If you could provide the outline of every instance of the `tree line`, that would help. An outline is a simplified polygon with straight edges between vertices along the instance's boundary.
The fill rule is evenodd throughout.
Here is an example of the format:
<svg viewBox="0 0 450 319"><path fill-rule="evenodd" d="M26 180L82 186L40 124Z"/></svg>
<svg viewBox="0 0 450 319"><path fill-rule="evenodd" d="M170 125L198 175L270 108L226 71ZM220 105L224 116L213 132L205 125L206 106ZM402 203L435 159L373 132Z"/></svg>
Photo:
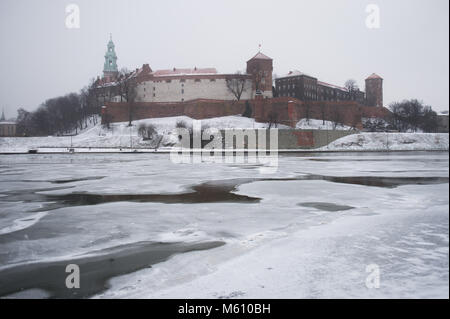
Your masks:
<svg viewBox="0 0 450 319"><path fill-rule="evenodd" d="M427 132L436 132L438 128L438 116L436 112L432 110L431 106L426 105L422 102L415 99L392 103L389 108L392 113L392 117L389 122L393 129L403 132L413 131L414 132L420 131Z"/></svg>
<svg viewBox="0 0 450 319"><path fill-rule="evenodd" d="M98 100L98 92L96 92L93 79L90 85L84 88L80 92L72 93L49 99L42 103L35 111L29 112L22 108L18 110L16 122L18 135L23 136L38 136L74 134L88 126L88 122L91 121L97 125L97 116L100 112L100 106Z"/></svg>
<svg viewBox="0 0 450 319"><path fill-rule="evenodd" d="M118 74L114 85L103 85L93 79L81 91L49 99L40 105L35 111L29 112L22 108L18 109L17 120L17 133L21 136L43 136L54 135L77 134L79 130L85 129L90 121L96 124L98 119L96 115L100 114L102 105L106 102L111 100L115 97L120 97L120 102L127 102L129 111L129 126L133 117L133 105L137 94L136 89L136 80L133 73L123 68ZM108 116L106 120L109 127Z"/></svg>

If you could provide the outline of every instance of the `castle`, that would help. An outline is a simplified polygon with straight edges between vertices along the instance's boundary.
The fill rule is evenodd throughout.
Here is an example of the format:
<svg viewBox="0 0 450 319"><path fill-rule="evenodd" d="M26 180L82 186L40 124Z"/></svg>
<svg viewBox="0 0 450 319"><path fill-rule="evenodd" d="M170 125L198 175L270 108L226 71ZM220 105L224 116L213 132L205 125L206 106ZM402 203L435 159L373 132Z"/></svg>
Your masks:
<svg viewBox="0 0 450 319"><path fill-rule="evenodd" d="M374 73L365 80L365 93L356 88L346 88L320 81L315 77L303 73L299 71L291 71L286 76L272 80L273 64L273 59L260 52L247 61L246 73L224 74L220 73L214 68L177 68L158 70L153 70L149 64L145 64L126 75L127 80L133 81L135 88L135 93L132 101L128 101L120 92L120 75L118 71L117 60L114 44L111 37L107 45L102 79L98 78L95 84L100 93L101 101L104 105L104 109L109 111L110 119L115 122L124 120L128 102L134 105L134 119L183 115L199 118L240 114L244 101L250 104L256 114L255 101L263 99L267 109L272 109L281 99L299 104L315 105L319 102L326 103L328 109L336 108L344 104L356 107L383 108L383 79ZM380 113L372 110L367 113Z"/></svg>
<svg viewBox="0 0 450 319"><path fill-rule="evenodd" d="M303 101L356 101L363 105L378 107L383 107L383 91L382 86L383 78L374 73L365 80L366 88L366 94L357 88L346 88L320 81L316 78L298 71L291 71L286 76L275 80L275 91L278 96L283 96L294 97Z"/></svg>
<svg viewBox="0 0 450 319"><path fill-rule="evenodd" d="M268 98L272 98L272 74L273 68L272 59L259 52L247 62L247 69L245 74L221 74L214 68L177 68L161 70L152 70L148 63L132 72L128 77L136 79L136 102L181 102L199 99L234 100L238 99L249 100L254 98L257 93ZM96 80L99 88L109 88L102 97L104 97L104 102L109 101L118 102L119 98L112 92L119 74L117 64L117 56L112 38L107 45L102 79Z"/></svg>

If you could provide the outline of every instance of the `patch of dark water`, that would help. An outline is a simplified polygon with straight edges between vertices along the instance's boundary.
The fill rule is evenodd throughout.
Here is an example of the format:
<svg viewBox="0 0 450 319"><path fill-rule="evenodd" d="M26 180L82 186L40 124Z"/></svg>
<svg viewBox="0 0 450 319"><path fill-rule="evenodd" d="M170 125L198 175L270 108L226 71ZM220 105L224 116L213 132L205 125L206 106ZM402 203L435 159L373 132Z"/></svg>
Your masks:
<svg viewBox="0 0 450 319"><path fill-rule="evenodd" d="M68 260L49 262L39 262L14 266L0 271L0 297L7 297L12 294L33 289L37 291L43 290L48 293L50 298L87 298L108 289L107 282L110 278L150 267L155 264L165 261L175 254L211 249L225 245L220 240L200 243L173 243L141 242L119 246L90 254L86 257L79 257ZM70 289L66 287L66 278L71 274L66 272L66 267L70 264L78 265L80 272L80 288L74 288Z"/></svg>
<svg viewBox="0 0 450 319"><path fill-rule="evenodd" d="M313 208L320 210L331 212L342 211L349 210L355 208L352 206L342 205L338 205L333 203L323 202L302 202L304 203L299 203L296 205L304 207Z"/></svg>

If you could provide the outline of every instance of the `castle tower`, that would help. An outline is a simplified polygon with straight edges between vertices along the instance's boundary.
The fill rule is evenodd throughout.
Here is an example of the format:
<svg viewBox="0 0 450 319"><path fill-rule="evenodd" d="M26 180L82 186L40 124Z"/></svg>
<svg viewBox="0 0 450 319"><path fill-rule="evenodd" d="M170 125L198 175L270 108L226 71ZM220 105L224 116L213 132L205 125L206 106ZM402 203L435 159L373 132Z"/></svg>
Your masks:
<svg viewBox="0 0 450 319"><path fill-rule="evenodd" d="M257 94L261 94L265 97L272 98L272 78L273 64L273 60L269 57L260 52L258 52L254 57L247 62L247 68L246 73L253 75L253 88Z"/></svg>
<svg viewBox="0 0 450 319"><path fill-rule="evenodd" d="M4 110L2 110L2 114L0 120L1 121L5 121L5 117Z"/></svg>
<svg viewBox="0 0 450 319"><path fill-rule="evenodd" d="M383 105L383 89L382 85L383 83L383 79L378 75L374 73L368 77L365 81L366 99L366 104L369 106L378 107L382 107Z"/></svg>
<svg viewBox="0 0 450 319"><path fill-rule="evenodd" d="M112 36L110 36L110 40L107 45L107 51L105 54L105 60L103 72L104 77L106 82L111 82L115 80L118 74L117 59L117 57L115 51L115 46L112 40Z"/></svg>

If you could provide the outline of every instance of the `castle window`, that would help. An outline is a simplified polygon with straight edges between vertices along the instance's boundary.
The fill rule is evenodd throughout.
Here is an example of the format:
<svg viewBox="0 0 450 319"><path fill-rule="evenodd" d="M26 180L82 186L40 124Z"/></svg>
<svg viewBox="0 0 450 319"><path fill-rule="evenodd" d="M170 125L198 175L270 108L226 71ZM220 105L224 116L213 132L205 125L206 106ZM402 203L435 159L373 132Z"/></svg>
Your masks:
<svg viewBox="0 0 450 319"><path fill-rule="evenodd" d="M184 94L184 89L183 90L182 88L181 93Z"/></svg>
<svg viewBox="0 0 450 319"><path fill-rule="evenodd" d="M166 80L166 83L171 83L171 80Z"/></svg>
<svg viewBox="0 0 450 319"><path fill-rule="evenodd" d="M185 79L180 79L180 82L185 82Z"/></svg>
<svg viewBox="0 0 450 319"><path fill-rule="evenodd" d="M153 93L153 97L157 96L155 95L157 94Z"/></svg>
<svg viewBox="0 0 450 319"><path fill-rule="evenodd" d="M195 82L201 82L201 80L199 79L195 79Z"/></svg>
<svg viewBox="0 0 450 319"><path fill-rule="evenodd" d="M215 82L217 80L213 79L210 79L210 82Z"/></svg>

